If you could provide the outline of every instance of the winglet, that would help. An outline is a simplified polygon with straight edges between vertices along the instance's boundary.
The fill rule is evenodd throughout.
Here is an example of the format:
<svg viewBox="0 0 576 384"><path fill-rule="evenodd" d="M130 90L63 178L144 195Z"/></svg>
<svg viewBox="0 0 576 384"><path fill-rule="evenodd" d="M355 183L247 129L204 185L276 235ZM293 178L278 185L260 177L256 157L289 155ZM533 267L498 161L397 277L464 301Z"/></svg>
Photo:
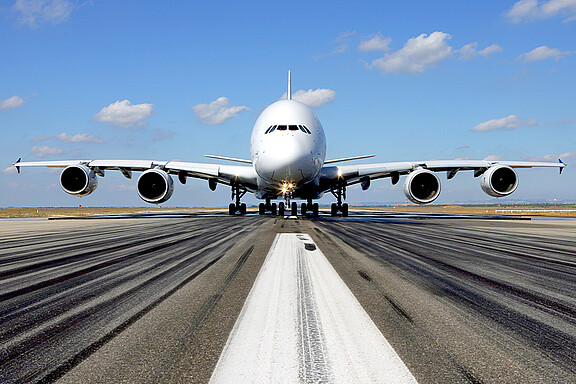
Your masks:
<svg viewBox="0 0 576 384"><path fill-rule="evenodd" d="M287 99L290 100L291 100L291 72L289 69L288 74L288 84Z"/></svg>
<svg viewBox="0 0 576 384"><path fill-rule="evenodd" d="M19 164L21 160L21 158L19 158L14 164L13 162L13 166L15 166L15 169L16 167L18 173L20 173L20 167L16 164Z"/></svg>
<svg viewBox="0 0 576 384"><path fill-rule="evenodd" d="M561 174L564 167L568 165L566 164L560 159L558 159L559 161L559 163L563 164L563 166L559 168L559 174Z"/></svg>

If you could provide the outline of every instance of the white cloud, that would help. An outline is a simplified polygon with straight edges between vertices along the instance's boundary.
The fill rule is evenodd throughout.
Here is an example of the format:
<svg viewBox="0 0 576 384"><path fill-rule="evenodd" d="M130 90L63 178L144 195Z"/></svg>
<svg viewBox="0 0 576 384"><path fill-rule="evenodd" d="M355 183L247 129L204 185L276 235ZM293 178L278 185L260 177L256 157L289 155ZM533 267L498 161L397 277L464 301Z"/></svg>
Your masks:
<svg viewBox="0 0 576 384"><path fill-rule="evenodd" d="M335 49L331 52L327 54L322 54L314 56L313 59L316 60L328 57L334 55L341 54L347 51L349 47L350 41L357 33L356 31L347 31L338 35L338 37L331 43L337 45Z"/></svg>
<svg viewBox="0 0 576 384"><path fill-rule="evenodd" d="M391 38L384 38L381 33L377 33L375 36L368 40L362 41L359 45L358 49L361 51L389 51L390 47L389 46L392 40Z"/></svg>
<svg viewBox="0 0 576 384"><path fill-rule="evenodd" d="M452 37L446 33L436 31L429 35L423 34L417 37L409 39L406 43L403 48L393 53L385 55L385 56L372 62L371 68L376 68L385 73L421 73L428 69L433 67L451 56L452 48L445 42Z"/></svg>
<svg viewBox="0 0 576 384"><path fill-rule="evenodd" d="M228 120L237 116L242 110L249 110L249 108L245 106L230 106L228 97L221 97L207 104L199 104L195 106L192 106L193 113L198 118L201 123L209 125L217 125L222 124Z"/></svg>
<svg viewBox="0 0 576 384"><path fill-rule="evenodd" d="M478 42L473 42L468 44L467 44L461 48L458 52L461 60L470 60L480 56L485 58L491 55L502 51L502 47L497 44L493 44L481 50L478 50Z"/></svg>
<svg viewBox="0 0 576 384"><path fill-rule="evenodd" d="M18 96L15 95L7 99L0 101L0 110L9 110L17 108L21 106L25 103L25 101L22 97Z"/></svg>
<svg viewBox="0 0 576 384"><path fill-rule="evenodd" d="M63 142L70 143L98 143L102 142L102 139L95 137L88 133L79 133L75 135L68 135L66 132L55 135L57 139Z"/></svg>
<svg viewBox="0 0 576 384"><path fill-rule="evenodd" d="M67 20L72 12L76 7L71 1L67 0L17 0L13 7L14 10L20 14L18 18L19 22L30 27L35 27L43 23L57 24Z"/></svg>
<svg viewBox="0 0 576 384"><path fill-rule="evenodd" d="M39 135L32 139L31 142L37 142L49 140L54 138L51 136L43 135Z"/></svg>
<svg viewBox="0 0 576 384"><path fill-rule="evenodd" d="M34 146L30 149L30 153L31 153L36 156L36 157L41 158L51 155L58 155L63 153L64 151L60 148L56 147L44 146Z"/></svg>
<svg viewBox="0 0 576 384"><path fill-rule="evenodd" d="M506 117L498 119L494 119L486 121L474 126L473 130L475 131L484 132L498 130L512 130L516 129L520 127L533 126L537 126L537 121L534 119L520 119L515 115L511 115Z"/></svg>
<svg viewBox="0 0 576 384"><path fill-rule="evenodd" d="M531 161L555 162L556 162L560 159L564 162L572 161L576 160L576 152L566 152L558 155L556 154L551 154L539 156L534 156L525 158L524 160Z"/></svg>
<svg viewBox="0 0 576 384"><path fill-rule="evenodd" d="M489 161L500 161L504 160L504 157L499 155L490 155L486 157L482 160Z"/></svg>
<svg viewBox="0 0 576 384"><path fill-rule="evenodd" d="M101 109L98 113L94 115L93 120L99 122L106 122L122 128L126 128L136 126L144 126L148 124L144 120L150 117L154 112L154 105L149 103L137 104L133 104L128 100L124 100L122 101L117 101Z"/></svg>
<svg viewBox="0 0 576 384"><path fill-rule="evenodd" d="M318 89L314 90L310 89L306 91L304 90L299 90L292 94L292 99L300 102L312 108L318 108L322 107L326 104L335 100L336 94L335 90L327 89ZM287 93L284 93L281 99L287 99Z"/></svg>
<svg viewBox="0 0 576 384"><path fill-rule="evenodd" d="M13 174L17 173L17 169L13 166L8 166L10 167L5 168L2 173L5 174Z"/></svg>
<svg viewBox="0 0 576 384"><path fill-rule="evenodd" d="M555 48L551 48L547 46L538 47L531 51L523 54L518 57L519 60L523 60L525 62L532 62L536 61L545 60L551 58L557 61L566 56L574 54L576 52L572 51L561 51Z"/></svg>
<svg viewBox="0 0 576 384"><path fill-rule="evenodd" d="M549 18L561 15L567 17L563 20L566 22L576 20L576 0L551 0L540 2L537 0L521 0L516 2L510 10L505 13L505 16L513 23L518 23L530 20L537 19Z"/></svg>

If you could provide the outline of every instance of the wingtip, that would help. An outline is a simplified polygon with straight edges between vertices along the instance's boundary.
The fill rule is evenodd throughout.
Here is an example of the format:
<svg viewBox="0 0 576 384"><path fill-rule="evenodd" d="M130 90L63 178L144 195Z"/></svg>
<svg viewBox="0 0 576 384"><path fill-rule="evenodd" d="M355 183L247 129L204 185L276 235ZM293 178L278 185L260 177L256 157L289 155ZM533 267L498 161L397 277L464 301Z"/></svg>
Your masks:
<svg viewBox="0 0 576 384"><path fill-rule="evenodd" d="M17 170L18 173L20 173L20 167L16 164L19 164L22 158L20 158L14 163L13 164L13 165Z"/></svg>
<svg viewBox="0 0 576 384"><path fill-rule="evenodd" d="M559 174L562 174L563 168L567 166L566 162L565 164L560 158L558 160L561 165L562 165L559 169Z"/></svg>

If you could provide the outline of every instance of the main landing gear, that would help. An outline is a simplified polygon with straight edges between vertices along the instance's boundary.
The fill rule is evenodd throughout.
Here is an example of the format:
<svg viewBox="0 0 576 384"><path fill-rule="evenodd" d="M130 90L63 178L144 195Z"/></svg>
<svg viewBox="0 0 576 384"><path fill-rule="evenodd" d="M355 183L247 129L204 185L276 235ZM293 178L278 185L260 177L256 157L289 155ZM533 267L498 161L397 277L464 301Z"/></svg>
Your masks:
<svg viewBox="0 0 576 384"><path fill-rule="evenodd" d="M277 215L278 207L276 203L272 203L270 202L270 198L266 198L266 203L260 203L259 206L259 215L263 215L267 212L271 212L272 215ZM280 208L281 214L282 216L283 212L283 204Z"/></svg>
<svg viewBox="0 0 576 384"><path fill-rule="evenodd" d="M237 184L232 184L232 200L235 199L235 203L230 203L229 208L229 215L235 215L237 211L241 215L246 215L246 204L240 201L242 197L246 194L247 190L243 187Z"/></svg>
<svg viewBox="0 0 576 384"><path fill-rule="evenodd" d="M337 187L332 189L331 192L337 199L337 203L331 203L331 216L337 216L340 211L343 217L348 217L348 203L342 203L342 198L346 199L346 184L341 184Z"/></svg>
<svg viewBox="0 0 576 384"><path fill-rule="evenodd" d="M307 213L307 212L311 212L312 216L314 217L318 217L319 213L319 204L317 203L312 203L312 199L308 199L306 203L302 203L301 206L301 213L304 217Z"/></svg>

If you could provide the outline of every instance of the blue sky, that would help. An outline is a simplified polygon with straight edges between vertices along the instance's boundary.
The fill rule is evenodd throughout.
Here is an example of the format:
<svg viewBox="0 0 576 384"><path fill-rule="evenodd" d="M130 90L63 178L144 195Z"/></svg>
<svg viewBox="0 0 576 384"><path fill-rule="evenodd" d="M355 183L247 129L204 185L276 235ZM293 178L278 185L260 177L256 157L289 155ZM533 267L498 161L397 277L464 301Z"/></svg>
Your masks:
<svg viewBox="0 0 576 384"><path fill-rule="evenodd" d="M576 0L464 1L339 1L245 2L17 0L0 2L0 193L0 206L87 206L144 205L135 192L135 181L109 171L92 195L79 199L61 191L58 173L44 168L27 168L18 176L9 165L21 156L24 161L78 159L147 159L210 162L205 153L249 159L249 136L259 112L286 92L287 69L292 69L293 88L302 100L313 106L327 133L329 159L372 153L377 157L363 162L444 159L556 160L559 156L570 165L560 177L556 170L519 170L520 186L511 197L497 201L575 201L576 117ZM168 206L225 206L230 200L230 190L221 185L212 193L204 180L191 180L184 186L178 184ZM492 202L469 172L462 172L450 181L443 180L443 191L437 202ZM351 187L348 200L352 203L366 202L405 203L401 183L393 187L388 180L378 180L365 192Z"/></svg>

